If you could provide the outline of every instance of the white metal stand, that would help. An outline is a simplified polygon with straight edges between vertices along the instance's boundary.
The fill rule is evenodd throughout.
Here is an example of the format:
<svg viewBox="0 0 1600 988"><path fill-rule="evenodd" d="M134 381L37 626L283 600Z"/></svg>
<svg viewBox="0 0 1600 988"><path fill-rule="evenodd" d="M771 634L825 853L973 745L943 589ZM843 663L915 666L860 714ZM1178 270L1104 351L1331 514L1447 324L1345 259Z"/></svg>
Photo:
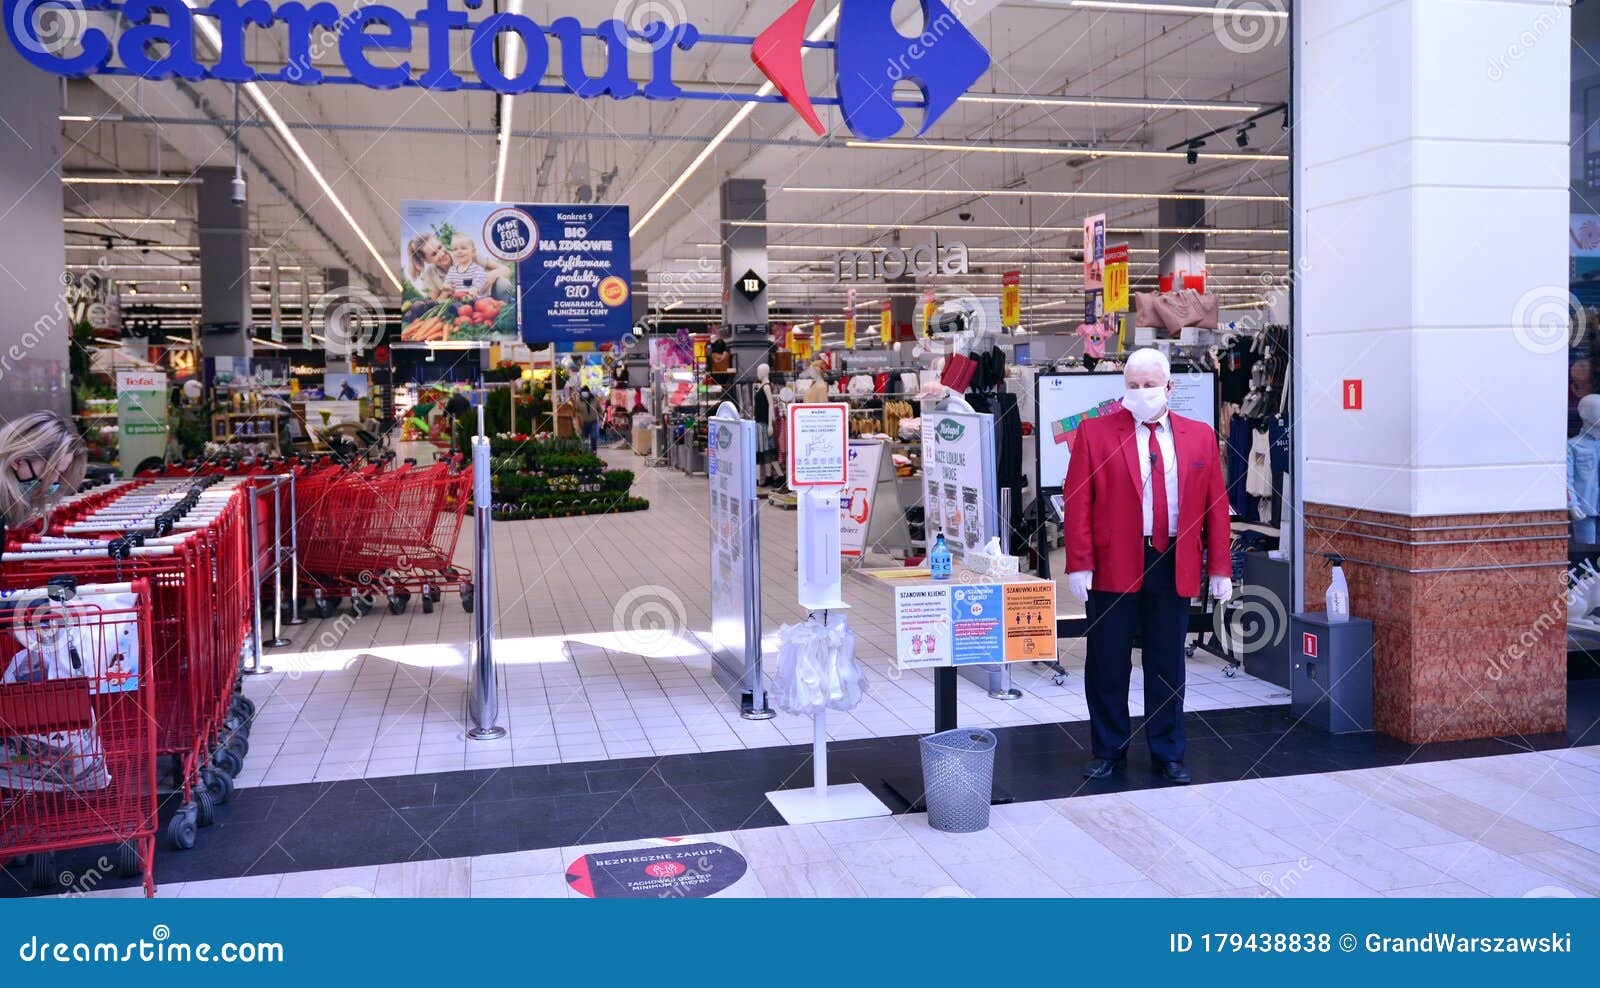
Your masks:
<svg viewBox="0 0 1600 988"><path fill-rule="evenodd" d="M826 709L814 716L813 761L813 788L807 789L774 791L766 793L767 798L790 825L796 825L891 815L891 810L864 786L858 783L829 786L827 782L827 748Z"/></svg>

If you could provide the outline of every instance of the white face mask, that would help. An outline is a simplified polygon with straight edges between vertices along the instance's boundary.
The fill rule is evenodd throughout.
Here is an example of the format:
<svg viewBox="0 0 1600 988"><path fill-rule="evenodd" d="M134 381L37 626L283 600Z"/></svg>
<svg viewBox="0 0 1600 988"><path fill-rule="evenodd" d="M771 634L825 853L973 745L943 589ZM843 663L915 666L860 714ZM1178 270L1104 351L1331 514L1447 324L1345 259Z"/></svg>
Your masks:
<svg viewBox="0 0 1600 988"><path fill-rule="evenodd" d="M1122 402L1123 407L1128 410L1138 422L1145 423L1159 418L1167 408L1167 394L1165 386L1126 389Z"/></svg>

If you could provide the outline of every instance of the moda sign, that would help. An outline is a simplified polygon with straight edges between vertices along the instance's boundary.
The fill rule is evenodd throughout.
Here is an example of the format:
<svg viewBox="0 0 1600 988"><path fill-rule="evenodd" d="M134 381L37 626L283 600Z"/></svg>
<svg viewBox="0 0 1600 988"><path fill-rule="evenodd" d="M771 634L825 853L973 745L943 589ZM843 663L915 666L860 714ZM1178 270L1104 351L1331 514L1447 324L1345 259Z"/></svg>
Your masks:
<svg viewBox="0 0 1600 988"><path fill-rule="evenodd" d="M486 11L475 19L483 0L430 0L410 15L389 5L356 1L347 13L327 2L270 4L267 0L213 0L208 4L171 0L4 0L5 29L20 56L40 69L68 77L110 74L146 78L295 84L354 83L377 89L486 90L506 94L537 92L617 99L767 101L765 94L683 89L674 79L677 53L717 45L748 46L752 60L802 118L819 134L825 132L813 104L838 105L851 132L865 140L893 137L904 125L903 109L921 108L923 133L988 70L991 56L941 0L919 0L923 29L912 38L901 34L893 19L894 0L841 0L836 37L832 42L807 40L806 27L815 0L799 0L756 38L708 33L693 24L655 22L635 31L616 18L591 27L570 16L542 24L522 14ZM813 97L806 90L801 58L807 48L832 49L835 58L837 96ZM249 62L250 53L276 50L258 43L262 36L275 36L288 56L284 67L259 68ZM525 55L520 66L505 64L498 41L511 34L520 38ZM453 70L455 38L463 35L475 80ZM327 74L316 62L320 51L334 51L346 74ZM910 102L894 98L896 82L912 81L924 99ZM637 78L629 56L634 49L648 52L648 71ZM559 75L560 83L544 81L549 72Z"/></svg>
<svg viewBox="0 0 1600 988"><path fill-rule="evenodd" d="M871 279L878 280L895 280L910 274L925 279L940 275L968 274L969 270L969 249L963 241L941 246L936 232L932 232L927 244L908 248L898 245L883 250L863 249L842 251L835 255L833 262L834 281Z"/></svg>

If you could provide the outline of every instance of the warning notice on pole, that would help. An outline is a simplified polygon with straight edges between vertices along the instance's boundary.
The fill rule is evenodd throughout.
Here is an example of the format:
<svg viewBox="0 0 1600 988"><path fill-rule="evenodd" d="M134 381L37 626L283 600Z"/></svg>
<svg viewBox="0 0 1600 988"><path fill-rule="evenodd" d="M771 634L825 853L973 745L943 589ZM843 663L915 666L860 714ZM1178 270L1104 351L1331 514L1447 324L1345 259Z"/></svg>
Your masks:
<svg viewBox="0 0 1600 988"><path fill-rule="evenodd" d="M1053 581L1026 580L1004 583L921 584L895 588L895 612L898 667L904 669L993 664L1054 659L1056 652L1056 599Z"/></svg>
<svg viewBox="0 0 1600 988"><path fill-rule="evenodd" d="M897 588L895 607L897 650L900 669L948 666L952 661L951 644L952 622L950 586Z"/></svg>
<svg viewBox="0 0 1600 988"><path fill-rule="evenodd" d="M1004 602L1004 651L1006 662L1054 660L1056 652L1055 585L1053 581L1048 583L1030 583L1010 584L1003 586Z"/></svg>

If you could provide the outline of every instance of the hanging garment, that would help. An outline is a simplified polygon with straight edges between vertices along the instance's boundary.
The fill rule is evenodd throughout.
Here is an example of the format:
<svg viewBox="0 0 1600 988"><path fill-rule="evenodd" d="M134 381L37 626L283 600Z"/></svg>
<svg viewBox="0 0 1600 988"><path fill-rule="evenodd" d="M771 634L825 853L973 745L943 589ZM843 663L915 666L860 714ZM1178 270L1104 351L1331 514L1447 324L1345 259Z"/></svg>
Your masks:
<svg viewBox="0 0 1600 988"><path fill-rule="evenodd" d="M1265 428L1252 430L1250 450L1246 468L1246 491L1252 496L1262 498L1270 497L1272 493L1271 454L1271 446L1269 434Z"/></svg>
<svg viewBox="0 0 1600 988"><path fill-rule="evenodd" d="M1229 501L1237 520L1250 522L1257 521L1256 500L1250 496L1246 488L1246 477L1250 452L1252 430L1249 420L1235 415L1229 422L1227 433L1227 486Z"/></svg>

